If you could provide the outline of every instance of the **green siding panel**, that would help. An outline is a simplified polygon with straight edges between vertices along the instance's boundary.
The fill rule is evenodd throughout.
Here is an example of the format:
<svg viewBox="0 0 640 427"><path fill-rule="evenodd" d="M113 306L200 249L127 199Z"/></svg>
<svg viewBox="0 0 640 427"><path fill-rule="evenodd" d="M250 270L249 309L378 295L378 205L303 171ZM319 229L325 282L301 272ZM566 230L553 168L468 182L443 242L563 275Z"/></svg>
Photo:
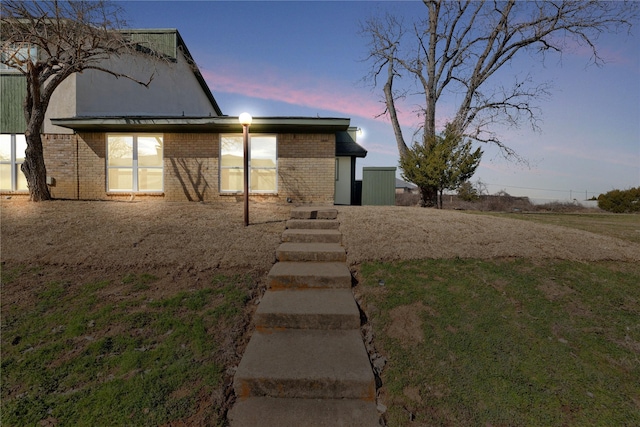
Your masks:
<svg viewBox="0 0 640 427"><path fill-rule="evenodd" d="M395 205L395 181L396 167L363 167L362 192L362 205Z"/></svg>
<svg viewBox="0 0 640 427"><path fill-rule="evenodd" d="M0 77L0 133L11 133L20 134L25 132L26 128L26 123L23 110L23 104L27 93L26 78L21 74L2 74Z"/></svg>
<svg viewBox="0 0 640 427"><path fill-rule="evenodd" d="M176 32L145 32L142 31L138 32L127 33L130 39L144 47L167 56L168 57L173 60L177 60L177 41Z"/></svg>

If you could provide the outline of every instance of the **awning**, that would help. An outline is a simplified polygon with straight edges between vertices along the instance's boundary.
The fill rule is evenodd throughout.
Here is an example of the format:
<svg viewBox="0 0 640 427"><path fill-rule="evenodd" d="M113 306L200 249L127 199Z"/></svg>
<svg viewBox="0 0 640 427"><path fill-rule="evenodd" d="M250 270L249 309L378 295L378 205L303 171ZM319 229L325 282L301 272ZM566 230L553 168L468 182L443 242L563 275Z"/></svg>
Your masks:
<svg viewBox="0 0 640 427"><path fill-rule="evenodd" d="M136 116L116 117L111 116L107 117L87 117L57 118L51 119L51 124L83 132L164 132L187 133L235 133L242 132L242 126L239 122L237 117L228 116L208 117L142 117ZM253 133L334 133L345 131L349 128L350 119L346 118L272 117L254 117L249 130Z"/></svg>

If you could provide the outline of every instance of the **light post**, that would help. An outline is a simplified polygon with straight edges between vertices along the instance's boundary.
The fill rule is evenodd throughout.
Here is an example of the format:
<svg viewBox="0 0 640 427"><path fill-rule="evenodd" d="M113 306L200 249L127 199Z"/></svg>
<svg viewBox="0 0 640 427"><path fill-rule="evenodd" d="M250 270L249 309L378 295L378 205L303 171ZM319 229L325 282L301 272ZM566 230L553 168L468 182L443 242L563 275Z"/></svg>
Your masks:
<svg viewBox="0 0 640 427"><path fill-rule="evenodd" d="M239 121L243 128L243 137L244 161L243 165L244 179L244 226L248 226L249 222L249 151L249 127L252 122L252 116L248 113L245 112L239 115Z"/></svg>

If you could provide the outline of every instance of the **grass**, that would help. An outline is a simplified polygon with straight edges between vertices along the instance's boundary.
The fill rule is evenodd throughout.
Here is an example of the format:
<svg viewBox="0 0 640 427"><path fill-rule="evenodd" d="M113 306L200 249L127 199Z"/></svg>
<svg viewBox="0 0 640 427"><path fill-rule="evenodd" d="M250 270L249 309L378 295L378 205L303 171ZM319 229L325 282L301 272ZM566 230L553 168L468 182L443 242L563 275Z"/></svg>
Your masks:
<svg viewBox="0 0 640 427"><path fill-rule="evenodd" d="M610 214L588 213L506 213L499 214L492 213L491 215L502 217L506 217L528 221L561 226L582 230L618 238L635 243L640 243L640 215L636 214Z"/></svg>
<svg viewBox="0 0 640 427"><path fill-rule="evenodd" d="M118 285L124 287L125 298L110 298L104 293L114 284L107 281L87 283L51 282L34 291L31 307L2 307L2 412L1 425L6 426L38 425L44 419L61 425L88 426L133 425L160 425L197 416L207 420L207 425L223 425L225 421L225 371L228 363L222 343L231 339L232 344L241 339L245 305L255 282L248 276L215 276L208 287L191 291L177 291L155 301L144 292L158 279L151 274L126 274ZM3 272L3 287L29 270L23 267Z"/></svg>
<svg viewBox="0 0 640 427"><path fill-rule="evenodd" d="M589 264L560 261L531 262L524 260L485 261L471 260L427 260L411 262L362 264L359 289L376 338L377 349L389 360L382 374L387 423L391 426L427 425L584 426L640 425L640 268L630 263L607 263Z"/></svg>

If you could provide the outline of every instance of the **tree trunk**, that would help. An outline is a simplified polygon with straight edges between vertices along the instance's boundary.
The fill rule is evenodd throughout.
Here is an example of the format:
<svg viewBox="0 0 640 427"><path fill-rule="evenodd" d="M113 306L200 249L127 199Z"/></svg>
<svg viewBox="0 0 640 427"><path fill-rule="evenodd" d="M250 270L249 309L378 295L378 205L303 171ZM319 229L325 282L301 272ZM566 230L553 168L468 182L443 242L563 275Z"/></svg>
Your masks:
<svg viewBox="0 0 640 427"><path fill-rule="evenodd" d="M49 189L46 182L46 168L44 160L43 150L41 136L39 132L26 132L25 134L27 145L25 152L25 158L21 168L26 178L30 195L30 200L35 202L48 200L52 199Z"/></svg>
<svg viewBox="0 0 640 427"><path fill-rule="evenodd" d="M438 192L437 188L428 186L426 187L420 187L420 191L421 197L420 205L423 207L438 207L437 197L438 199Z"/></svg>

